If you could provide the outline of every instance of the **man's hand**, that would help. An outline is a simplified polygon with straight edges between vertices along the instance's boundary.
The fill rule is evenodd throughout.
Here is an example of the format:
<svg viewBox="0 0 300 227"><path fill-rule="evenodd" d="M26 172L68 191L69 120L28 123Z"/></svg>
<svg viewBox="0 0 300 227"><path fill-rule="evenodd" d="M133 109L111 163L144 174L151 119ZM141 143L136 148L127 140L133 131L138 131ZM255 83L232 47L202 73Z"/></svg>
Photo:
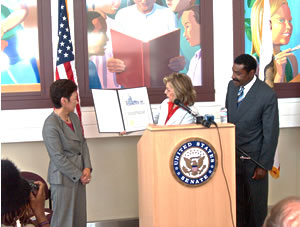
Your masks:
<svg viewBox="0 0 300 227"><path fill-rule="evenodd" d="M80 180L81 181L83 185L85 185L89 183L91 179L91 175L90 168L85 168L82 173L82 177L81 175Z"/></svg>
<svg viewBox="0 0 300 227"><path fill-rule="evenodd" d="M115 72L118 73L125 71L126 67L125 63L121 59L113 58L109 58L107 61L107 65L106 63L107 68L110 72L115 73Z"/></svg>
<svg viewBox="0 0 300 227"><path fill-rule="evenodd" d="M267 170L263 169L264 168L257 167L254 172L254 176L253 174L252 179L259 180L264 178L267 173Z"/></svg>
<svg viewBox="0 0 300 227"><path fill-rule="evenodd" d="M176 56L178 57L174 57L169 60L169 62L168 66L172 71L177 72L183 69L184 69L186 62L184 56Z"/></svg>

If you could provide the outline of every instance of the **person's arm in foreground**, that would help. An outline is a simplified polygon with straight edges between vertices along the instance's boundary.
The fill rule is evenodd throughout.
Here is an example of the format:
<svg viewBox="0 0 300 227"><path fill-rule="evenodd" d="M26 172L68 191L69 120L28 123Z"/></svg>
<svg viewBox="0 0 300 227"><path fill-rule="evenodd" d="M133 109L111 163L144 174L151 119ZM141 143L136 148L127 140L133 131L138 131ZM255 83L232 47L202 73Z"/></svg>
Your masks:
<svg viewBox="0 0 300 227"><path fill-rule="evenodd" d="M35 196L31 191L30 198L30 205L33 212L35 216L39 227L50 227L50 225L47 218L45 214L45 208L44 210L45 202L45 185L42 183L38 181L36 182L34 182L34 183L39 185L39 189Z"/></svg>

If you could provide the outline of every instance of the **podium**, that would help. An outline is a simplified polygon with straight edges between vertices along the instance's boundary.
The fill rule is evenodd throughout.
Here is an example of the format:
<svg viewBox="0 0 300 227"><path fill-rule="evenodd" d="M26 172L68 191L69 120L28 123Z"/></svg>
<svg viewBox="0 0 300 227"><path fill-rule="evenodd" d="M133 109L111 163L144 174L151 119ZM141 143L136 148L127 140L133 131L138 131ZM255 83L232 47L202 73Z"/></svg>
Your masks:
<svg viewBox="0 0 300 227"><path fill-rule="evenodd" d="M139 227L204 227L233 226L232 222L236 223L236 200L235 177L235 126L232 124L218 124L219 128L220 138L216 127L206 128L200 125L187 125L163 126L149 125L137 145L139 202ZM196 185L195 181L190 185L180 181L175 171L177 156L185 147L181 145L185 143L189 147L187 141L199 141L199 140L210 146L215 154L215 167L211 176L203 183ZM184 172L193 176L192 171L187 167L183 167ZM200 150L200 156L196 154L196 158L203 157L201 147L197 147L196 151ZM192 150L189 150L187 157L191 154L197 153ZM196 167L196 171L201 172L201 168ZM179 162L185 165L183 160ZM210 160L214 163L214 158ZM201 164L203 167L208 165ZM223 153L221 153L221 144Z"/></svg>

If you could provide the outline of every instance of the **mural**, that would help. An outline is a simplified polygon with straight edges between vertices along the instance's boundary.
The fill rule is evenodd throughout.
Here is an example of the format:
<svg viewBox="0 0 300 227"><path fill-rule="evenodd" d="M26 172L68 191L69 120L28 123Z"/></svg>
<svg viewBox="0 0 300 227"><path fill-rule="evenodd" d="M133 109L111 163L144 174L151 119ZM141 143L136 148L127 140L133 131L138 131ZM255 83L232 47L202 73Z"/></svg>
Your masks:
<svg viewBox="0 0 300 227"><path fill-rule="evenodd" d="M28 0L24 1L18 0L1 0L1 93L12 92L23 92L40 91L39 55L38 29L37 24L37 0Z"/></svg>
<svg viewBox="0 0 300 227"><path fill-rule="evenodd" d="M177 71L183 72L190 76L195 86L202 86L201 68L200 31L200 8L199 1L193 0L148 0L144 1L136 0L104 0L100 1L92 0L86 0L88 24L88 38L89 68L90 88L124 88L141 86L154 87L163 87L162 78L172 72ZM96 47L101 34L95 35L102 27L102 52ZM125 40L127 40L123 47L120 43ZM178 34L173 33L174 30L179 30ZM139 69L138 65L143 65L143 69Z"/></svg>
<svg viewBox="0 0 300 227"><path fill-rule="evenodd" d="M270 5L271 17L270 26L272 30L273 54L273 70L272 83L281 83L300 82L300 77L298 65L300 61L300 16L299 12L300 8L300 1L294 0L270 0ZM244 0L245 12L245 52L255 56L259 62L261 46L262 28L262 21L264 1L262 0Z"/></svg>

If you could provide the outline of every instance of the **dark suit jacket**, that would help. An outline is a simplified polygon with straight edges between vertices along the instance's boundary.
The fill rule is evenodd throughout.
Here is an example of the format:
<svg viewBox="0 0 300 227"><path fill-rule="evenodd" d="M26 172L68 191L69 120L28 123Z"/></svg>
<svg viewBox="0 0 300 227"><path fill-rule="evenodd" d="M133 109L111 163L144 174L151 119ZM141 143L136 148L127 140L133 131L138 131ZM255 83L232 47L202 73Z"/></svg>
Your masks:
<svg viewBox="0 0 300 227"><path fill-rule="evenodd" d="M239 87L234 86L232 81L229 82L226 100L226 107L228 111L228 122L235 124L236 128L236 145L240 147L244 150L254 159L264 166L268 170L272 169L274 158L274 156L277 145L279 133L279 122L277 98L275 92L266 84L257 78L255 82L238 108L237 107L237 95ZM253 174L254 169L250 170Z"/></svg>
<svg viewBox="0 0 300 227"><path fill-rule="evenodd" d="M75 131L72 131L70 127L67 125L53 112L45 121L42 133L43 137L50 159L48 171L48 182L51 184L62 184L68 187L72 187L74 183L79 181L82 174L83 168L92 168L90 160L89 152L85 138L83 137L82 130L79 119L75 113L70 113L69 115L73 125Z"/></svg>

